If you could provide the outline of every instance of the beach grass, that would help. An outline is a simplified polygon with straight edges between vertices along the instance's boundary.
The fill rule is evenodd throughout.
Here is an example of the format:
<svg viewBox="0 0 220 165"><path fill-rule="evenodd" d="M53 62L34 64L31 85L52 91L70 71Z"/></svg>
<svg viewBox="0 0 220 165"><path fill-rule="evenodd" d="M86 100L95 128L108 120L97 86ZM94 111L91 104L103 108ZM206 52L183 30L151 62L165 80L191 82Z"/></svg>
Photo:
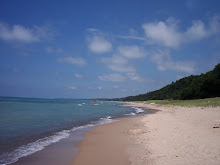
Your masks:
<svg viewBox="0 0 220 165"><path fill-rule="evenodd" d="M142 103L151 104L149 103L167 105L179 106L186 107L220 107L220 97L216 97L216 98L197 99L195 100L154 100L142 101Z"/></svg>

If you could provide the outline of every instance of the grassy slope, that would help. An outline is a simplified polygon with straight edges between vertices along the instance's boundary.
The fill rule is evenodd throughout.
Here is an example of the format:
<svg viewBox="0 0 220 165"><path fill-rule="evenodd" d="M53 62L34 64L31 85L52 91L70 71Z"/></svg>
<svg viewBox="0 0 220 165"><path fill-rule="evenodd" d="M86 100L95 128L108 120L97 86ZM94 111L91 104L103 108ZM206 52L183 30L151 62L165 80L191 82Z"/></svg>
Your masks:
<svg viewBox="0 0 220 165"><path fill-rule="evenodd" d="M166 100L157 100L141 101L144 103L148 104L153 103L157 104L170 105L178 106L191 107L220 107L220 97L217 97L215 98L200 99L194 100L170 100L172 101Z"/></svg>

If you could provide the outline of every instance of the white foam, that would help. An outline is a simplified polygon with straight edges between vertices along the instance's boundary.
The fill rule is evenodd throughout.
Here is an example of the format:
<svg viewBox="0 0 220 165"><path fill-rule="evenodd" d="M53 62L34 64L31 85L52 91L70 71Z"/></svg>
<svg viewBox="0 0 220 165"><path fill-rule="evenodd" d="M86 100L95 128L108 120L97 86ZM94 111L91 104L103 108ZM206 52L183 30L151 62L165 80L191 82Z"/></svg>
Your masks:
<svg viewBox="0 0 220 165"><path fill-rule="evenodd" d="M87 124L87 125L76 127L75 127L70 130L64 130L53 135L48 137L43 138L31 143L26 144L28 145L23 145L19 147L12 152L10 153L6 153L0 156L0 165L5 165L13 163L17 161L18 161L19 158L27 156L32 154L43 149L48 146L61 140L62 139L69 137L70 133L76 130L91 127L95 125L91 124Z"/></svg>
<svg viewBox="0 0 220 165"><path fill-rule="evenodd" d="M143 109L136 107L131 107L135 109L135 113L138 114L139 113L143 113L145 111Z"/></svg>
<svg viewBox="0 0 220 165"><path fill-rule="evenodd" d="M71 131L73 131L81 129L91 127L96 125L93 124L88 124L86 125L72 128Z"/></svg>
<svg viewBox="0 0 220 165"><path fill-rule="evenodd" d="M104 118L99 118L102 120L109 120L113 117L110 116L108 116Z"/></svg>
<svg viewBox="0 0 220 165"><path fill-rule="evenodd" d="M100 105L98 104L93 104L96 105Z"/></svg>
<svg viewBox="0 0 220 165"><path fill-rule="evenodd" d="M111 116L107 116L106 119L111 119L112 117Z"/></svg>
<svg viewBox="0 0 220 165"><path fill-rule="evenodd" d="M78 104L78 106L82 106L82 104Z"/></svg>
<svg viewBox="0 0 220 165"><path fill-rule="evenodd" d="M99 120L98 125L101 125L106 124L116 121L118 121L114 119L113 120L111 116L108 116L104 118L100 118L100 122Z"/></svg>
<svg viewBox="0 0 220 165"><path fill-rule="evenodd" d="M86 103L81 103L84 104Z"/></svg>

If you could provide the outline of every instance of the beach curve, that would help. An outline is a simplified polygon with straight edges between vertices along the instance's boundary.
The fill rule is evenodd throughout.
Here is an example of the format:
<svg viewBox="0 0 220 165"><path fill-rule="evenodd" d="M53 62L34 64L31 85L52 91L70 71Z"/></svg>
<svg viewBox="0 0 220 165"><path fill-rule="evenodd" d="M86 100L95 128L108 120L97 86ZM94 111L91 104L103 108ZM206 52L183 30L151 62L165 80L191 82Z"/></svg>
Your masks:
<svg viewBox="0 0 220 165"><path fill-rule="evenodd" d="M152 110L157 109L159 111L155 114L146 114L129 118L126 118L116 122L105 125L99 126L87 133L86 132L85 140L79 144L80 151L73 163L73 165L94 164L120 164L143 165L147 164L152 165L166 164L173 165L178 164L182 165L187 164L205 164L216 165L220 163L220 137L220 132L219 128L213 129L216 120L220 119L220 107L211 108L192 107L190 108L171 106L153 105L130 102L125 106L136 107Z"/></svg>

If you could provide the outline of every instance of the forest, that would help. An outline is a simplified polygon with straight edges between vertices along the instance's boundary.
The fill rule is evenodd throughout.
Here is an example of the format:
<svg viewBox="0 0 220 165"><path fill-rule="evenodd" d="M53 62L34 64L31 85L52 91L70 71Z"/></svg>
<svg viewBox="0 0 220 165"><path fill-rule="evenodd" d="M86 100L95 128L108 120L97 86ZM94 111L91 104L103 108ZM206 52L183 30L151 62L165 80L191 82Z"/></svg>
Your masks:
<svg viewBox="0 0 220 165"><path fill-rule="evenodd" d="M200 99L207 98L220 97L220 64L217 64L213 70L201 75L193 75L186 77L185 77L162 88L158 90L146 93L147 94L142 94L135 96L130 96L122 98L115 100L128 101L137 101L158 100L185 100Z"/></svg>

